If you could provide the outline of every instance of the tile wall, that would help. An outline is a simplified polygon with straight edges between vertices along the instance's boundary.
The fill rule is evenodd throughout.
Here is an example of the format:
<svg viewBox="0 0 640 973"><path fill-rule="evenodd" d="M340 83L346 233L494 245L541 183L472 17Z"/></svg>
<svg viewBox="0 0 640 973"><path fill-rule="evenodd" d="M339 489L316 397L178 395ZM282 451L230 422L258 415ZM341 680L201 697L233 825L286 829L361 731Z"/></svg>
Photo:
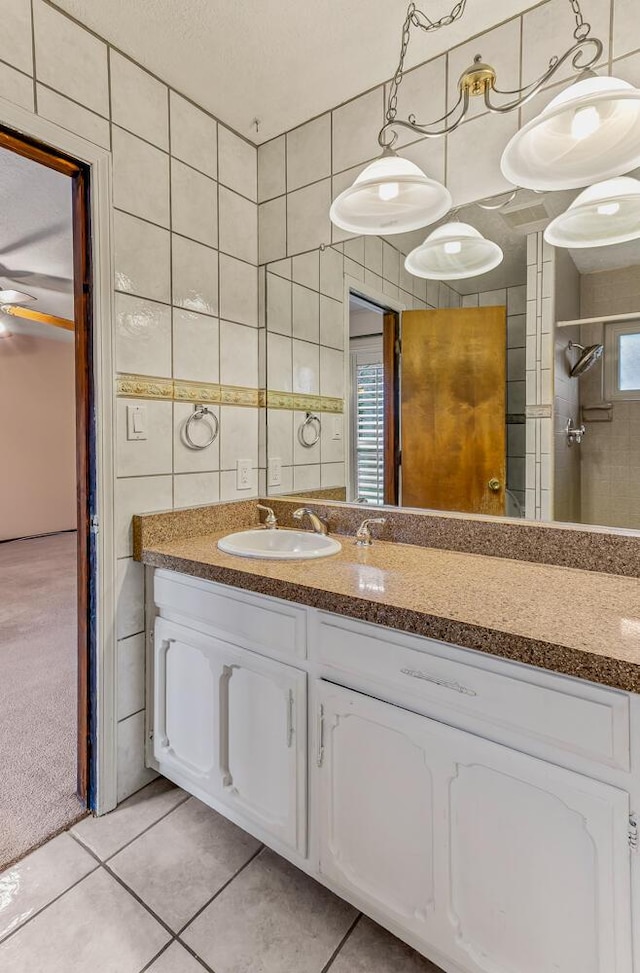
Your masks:
<svg viewBox="0 0 640 973"><path fill-rule="evenodd" d="M576 359L576 352L568 349L569 341L580 342L579 327L557 327L557 321L574 320L580 316L580 276L568 251L557 249L555 253L555 301L554 358L553 433L554 440L553 467L553 519L563 522L582 522L580 490L582 446L568 445L566 426L570 418L576 426L581 422L578 379L570 377L570 370Z"/></svg>
<svg viewBox="0 0 640 973"><path fill-rule="evenodd" d="M2 96L113 152L113 174L115 273L115 366L118 380L115 503L117 534L118 799L123 799L150 779L142 758L145 714L143 568L131 559L130 514L258 494L258 400L257 149L205 112L43 0L29 0L5 0L0 41L0 83ZM196 453L183 444L182 425L201 397L219 417L220 433L213 447ZM127 441L127 406L142 405L146 410L147 440ZM251 489L237 492L235 466L238 458L251 460ZM250 389L249 405L218 404L238 397L237 390ZM134 389L135 397L127 398L124 389Z"/></svg>

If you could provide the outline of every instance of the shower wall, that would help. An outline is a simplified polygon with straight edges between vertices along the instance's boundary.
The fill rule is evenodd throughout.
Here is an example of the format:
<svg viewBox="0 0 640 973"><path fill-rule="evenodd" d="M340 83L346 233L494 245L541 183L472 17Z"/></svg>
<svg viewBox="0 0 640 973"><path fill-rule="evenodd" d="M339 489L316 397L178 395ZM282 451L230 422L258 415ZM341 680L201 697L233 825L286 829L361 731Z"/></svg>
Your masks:
<svg viewBox="0 0 640 973"><path fill-rule="evenodd" d="M580 449L582 471L581 480L581 519L583 523L640 529L640 401L614 401L609 409L593 409L604 402L602 360L579 379L581 407L587 418L587 434ZM581 276L580 317L628 313L640 310L640 276L637 266L625 269L590 274ZM603 343L606 324L581 325L581 344Z"/></svg>
<svg viewBox="0 0 640 973"><path fill-rule="evenodd" d="M574 320L580 316L580 276L568 252L558 249L555 253L555 310L556 326L554 330L554 400L553 404L554 456L553 482L554 486L553 519L564 522L581 522L581 446L569 446L566 435L567 422L571 418L576 426L580 424L579 379L570 377L570 370L578 352L568 350L569 341L580 342L580 326L558 327L557 321Z"/></svg>

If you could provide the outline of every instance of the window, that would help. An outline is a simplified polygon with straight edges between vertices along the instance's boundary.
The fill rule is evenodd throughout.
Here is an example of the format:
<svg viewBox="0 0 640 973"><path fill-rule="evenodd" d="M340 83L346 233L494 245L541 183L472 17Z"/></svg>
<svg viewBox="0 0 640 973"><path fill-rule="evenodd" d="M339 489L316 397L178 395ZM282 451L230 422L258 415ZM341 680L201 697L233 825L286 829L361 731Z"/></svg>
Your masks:
<svg viewBox="0 0 640 973"><path fill-rule="evenodd" d="M372 339L356 339L351 341L351 357L353 400L353 480L356 498L366 499L368 504L379 505L384 504L384 399L382 341L380 337Z"/></svg>
<svg viewBox="0 0 640 973"><path fill-rule="evenodd" d="M640 321L605 325L605 353L606 397L610 399L640 399Z"/></svg>

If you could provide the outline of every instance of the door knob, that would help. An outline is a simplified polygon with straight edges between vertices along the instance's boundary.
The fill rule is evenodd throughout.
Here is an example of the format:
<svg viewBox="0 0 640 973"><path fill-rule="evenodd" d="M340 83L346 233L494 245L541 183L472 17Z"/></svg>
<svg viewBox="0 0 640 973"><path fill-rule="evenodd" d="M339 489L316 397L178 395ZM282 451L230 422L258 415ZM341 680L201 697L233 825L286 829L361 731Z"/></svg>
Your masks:
<svg viewBox="0 0 640 973"><path fill-rule="evenodd" d="M488 488L493 492L498 492L501 488L500 480L494 477L488 481Z"/></svg>

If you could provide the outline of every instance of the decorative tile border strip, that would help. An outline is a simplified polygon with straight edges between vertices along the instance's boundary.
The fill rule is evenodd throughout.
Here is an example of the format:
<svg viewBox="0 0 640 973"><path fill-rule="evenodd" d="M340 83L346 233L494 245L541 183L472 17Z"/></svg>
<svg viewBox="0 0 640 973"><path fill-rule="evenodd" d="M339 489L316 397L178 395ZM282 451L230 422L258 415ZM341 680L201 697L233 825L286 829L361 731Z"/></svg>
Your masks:
<svg viewBox="0 0 640 973"><path fill-rule="evenodd" d="M266 389L266 403L268 408L286 410L333 413L344 413L344 402L343 398L295 393L282 392Z"/></svg>
<svg viewBox="0 0 640 973"><path fill-rule="evenodd" d="M344 403L342 399L333 397L284 392L246 387L194 382L129 374L118 374L117 379L117 396L122 397L237 406L340 414L344 411Z"/></svg>

